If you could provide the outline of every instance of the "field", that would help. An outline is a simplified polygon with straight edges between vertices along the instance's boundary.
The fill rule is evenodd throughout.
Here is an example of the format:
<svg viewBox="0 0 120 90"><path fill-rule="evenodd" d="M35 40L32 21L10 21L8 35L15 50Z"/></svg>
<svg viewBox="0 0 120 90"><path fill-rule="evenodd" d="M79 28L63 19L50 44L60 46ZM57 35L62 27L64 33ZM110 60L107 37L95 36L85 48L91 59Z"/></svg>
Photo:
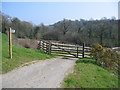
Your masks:
<svg viewBox="0 0 120 90"><path fill-rule="evenodd" d="M43 51L32 49L25 48L17 46L13 41L13 59L9 59L9 49L8 42L8 38L5 34L0 34L1 35L2 35L2 63L1 61L2 65L2 73L7 73L7 72L12 70L16 68L17 68L25 63L26 63L37 60L42 60L54 57L55 56L45 54Z"/></svg>
<svg viewBox="0 0 120 90"><path fill-rule="evenodd" d="M68 88L118 88L118 80L117 76L118 76L117 72L108 70L102 67L97 65L95 61L96 60L90 59L80 59L78 60L77 61L74 69L74 73L69 74L68 77L65 78L64 82L65 82L63 86L61 87Z"/></svg>

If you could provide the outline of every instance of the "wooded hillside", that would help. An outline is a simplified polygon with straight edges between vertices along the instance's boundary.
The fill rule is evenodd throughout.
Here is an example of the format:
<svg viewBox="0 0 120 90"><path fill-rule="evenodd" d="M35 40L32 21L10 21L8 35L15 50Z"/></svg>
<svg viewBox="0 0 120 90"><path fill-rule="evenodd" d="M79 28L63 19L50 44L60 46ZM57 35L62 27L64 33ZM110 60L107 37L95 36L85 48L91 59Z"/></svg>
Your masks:
<svg viewBox="0 0 120 90"><path fill-rule="evenodd" d="M63 43L81 44L84 42L88 46L93 44L98 43L104 46L109 47L118 46L118 19L117 21L115 17L113 17L110 19L105 18L105 17L100 20L92 20L94 19L89 20L79 19L81 20L77 20L71 21L73 20L64 19L52 25L47 25L47 26L43 24L43 23L39 25L35 25L29 22L19 20L19 19L15 17L16 18L11 18L10 16L0 13L0 17L2 17L2 22L0 22L1 23L2 23L0 27L2 27L2 33L7 33L9 25L10 26L16 30L15 36L18 38L27 38L41 40L39 39L49 40L53 40L60 41Z"/></svg>

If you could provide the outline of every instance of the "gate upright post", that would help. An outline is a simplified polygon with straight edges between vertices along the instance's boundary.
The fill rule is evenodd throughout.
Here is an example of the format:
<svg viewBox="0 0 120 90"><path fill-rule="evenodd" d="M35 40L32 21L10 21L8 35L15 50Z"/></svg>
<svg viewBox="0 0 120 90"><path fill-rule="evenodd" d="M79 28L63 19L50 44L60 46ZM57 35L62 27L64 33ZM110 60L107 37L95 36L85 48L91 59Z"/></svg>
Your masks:
<svg viewBox="0 0 120 90"><path fill-rule="evenodd" d="M82 54L82 58L84 58L84 51L85 43L83 43L83 47Z"/></svg>
<svg viewBox="0 0 120 90"><path fill-rule="evenodd" d="M48 54L51 55L51 42L49 40L49 43Z"/></svg>
<svg viewBox="0 0 120 90"><path fill-rule="evenodd" d="M78 57L78 45L77 47L77 59Z"/></svg>

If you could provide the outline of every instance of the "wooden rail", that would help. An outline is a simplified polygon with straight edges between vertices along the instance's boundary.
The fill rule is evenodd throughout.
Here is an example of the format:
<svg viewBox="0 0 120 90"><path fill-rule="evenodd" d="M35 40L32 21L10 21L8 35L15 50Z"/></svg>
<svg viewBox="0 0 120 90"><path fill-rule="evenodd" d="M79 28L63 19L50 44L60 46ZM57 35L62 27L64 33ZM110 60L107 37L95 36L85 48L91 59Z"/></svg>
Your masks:
<svg viewBox="0 0 120 90"><path fill-rule="evenodd" d="M47 41L41 40L38 45L38 49L40 49L44 51L46 53L50 55L50 54L54 55L65 56L70 55L68 56L72 55L70 56L77 58L81 58L90 57L90 47L85 47L85 46L84 42L82 46L77 45L65 44L57 43L53 43L49 41Z"/></svg>

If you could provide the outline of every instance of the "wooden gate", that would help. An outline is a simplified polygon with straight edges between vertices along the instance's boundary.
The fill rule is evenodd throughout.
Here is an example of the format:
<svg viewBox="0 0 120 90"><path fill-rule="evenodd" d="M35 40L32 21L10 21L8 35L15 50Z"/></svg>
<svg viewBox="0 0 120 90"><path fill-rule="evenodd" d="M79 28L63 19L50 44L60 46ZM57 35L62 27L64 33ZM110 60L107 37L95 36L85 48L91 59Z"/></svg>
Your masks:
<svg viewBox="0 0 120 90"><path fill-rule="evenodd" d="M40 49L44 51L45 53L55 55L67 57L83 58L89 58L90 56L90 47L85 47L85 44L84 44L81 46L77 45L65 44L59 43L55 43L48 41L41 40L38 46L38 49Z"/></svg>

